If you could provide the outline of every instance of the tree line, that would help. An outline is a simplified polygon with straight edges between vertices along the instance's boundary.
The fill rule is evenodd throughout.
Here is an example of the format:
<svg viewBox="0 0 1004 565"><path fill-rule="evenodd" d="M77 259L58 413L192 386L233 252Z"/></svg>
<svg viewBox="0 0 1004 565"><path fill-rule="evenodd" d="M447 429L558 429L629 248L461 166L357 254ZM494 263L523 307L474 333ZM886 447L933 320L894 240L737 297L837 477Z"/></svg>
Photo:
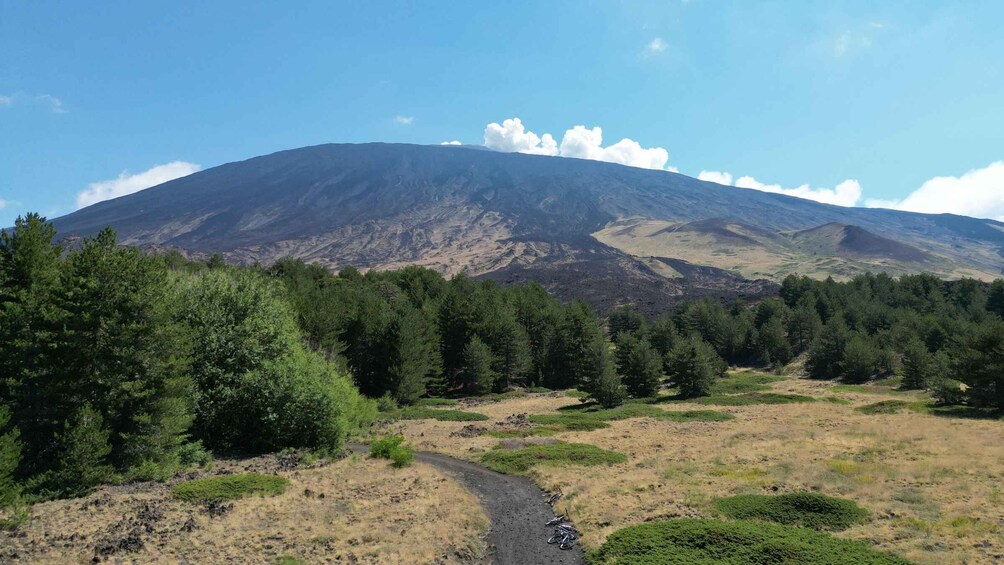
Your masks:
<svg viewBox="0 0 1004 565"><path fill-rule="evenodd" d="M776 296L753 304L706 299L684 303L657 318L647 319L629 305L617 308L604 322L585 302L560 303L537 283L505 286L460 275L447 279L431 269L412 267L391 271L330 270L287 258L267 268L226 266L219 256L200 263L173 253L157 256L118 246L110 228L69 250L59 245L53 225L31 213L0 235L0 508L24 492L36 499L80 494L107 480L159 479L208 457L208 452L262 453L292 447L332 451L375 419L376 405L406 405L428 396L477 395L514 388L578 389L603 406L616 406L629 397L646 398L670 386L682 397L706 396L730 364L778 369L798 359L810 377L860 382L882 374L902 374L904 386L931 389L943 403L964 403L980 409L1004 410L1004 282L942 281L930 275L862 275L844 283L789 275Z"/></svg>

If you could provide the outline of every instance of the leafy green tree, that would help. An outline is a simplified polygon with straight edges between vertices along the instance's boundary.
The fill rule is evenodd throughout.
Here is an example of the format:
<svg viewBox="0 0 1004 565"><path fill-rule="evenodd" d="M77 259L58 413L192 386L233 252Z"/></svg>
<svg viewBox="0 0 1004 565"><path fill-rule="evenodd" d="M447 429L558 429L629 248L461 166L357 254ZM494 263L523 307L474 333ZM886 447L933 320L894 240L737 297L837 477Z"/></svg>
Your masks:
<svg viewBox="0 0 1004 565"><path fill-rule="evenodd" d="M470 394L483 394L491 391L497 376L493 369L494 360L490 348L475 335L470 340L463 350L463 363L461 371L461 383L464 391Z"/></svg>
<svg viewBox="0 0 1004 565"><path fill-rule="evenodd" d="M724 364L711 346L698 337L693 335L679 340L670 354L670 382L678 387L680 396L684 398L693 398L710 394L711 388L717 379L722 375Z"/></svg>
<svg viewBox="0 0 1004 565"><path fill-rule="evenodd" d="M879 353L866 337L855 335L848 341L844 351L844 357L842 363L842 376L845 380L855 383L865 382L877 373L879 369Z"/></svg>
<svg viewBox="0 0 1004 565"><path fill-rule="evenodd" d="M647 340L641 339L626 331L618 334L616 342L616 362L617 372L630 395L637 398L654 396L658 392L662 374L662 358Z"/></svg>

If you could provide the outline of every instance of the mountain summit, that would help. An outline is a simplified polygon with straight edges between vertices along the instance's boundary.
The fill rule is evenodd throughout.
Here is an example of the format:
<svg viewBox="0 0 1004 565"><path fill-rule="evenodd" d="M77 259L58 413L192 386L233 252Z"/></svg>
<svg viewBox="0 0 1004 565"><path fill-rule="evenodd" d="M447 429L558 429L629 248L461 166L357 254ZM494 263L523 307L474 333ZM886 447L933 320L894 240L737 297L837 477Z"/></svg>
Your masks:
<svg viewBox="0 0 1004 565"><path fill-rule="evenodd" d="M929 215L888 210L839 207L791 197L700 181L683 175L593 161L478 150L468 147L372 143L320 145L285 151L215 167L126 196L93 205L53 221L62 236L88 236L107 225L115 227L123 244L201 254L219 253L232 262L266 264L288 255L331 267L388 268L412 264L425 265L447 273L467 272L506 281L537 278L564 297L584 297L602 307L620 298L648 301L697 294L757 294L790 272L842 278L867 270L897 274L926 271L945 277L991 278L1004 270L1004 223L951 215Z"/></svg>

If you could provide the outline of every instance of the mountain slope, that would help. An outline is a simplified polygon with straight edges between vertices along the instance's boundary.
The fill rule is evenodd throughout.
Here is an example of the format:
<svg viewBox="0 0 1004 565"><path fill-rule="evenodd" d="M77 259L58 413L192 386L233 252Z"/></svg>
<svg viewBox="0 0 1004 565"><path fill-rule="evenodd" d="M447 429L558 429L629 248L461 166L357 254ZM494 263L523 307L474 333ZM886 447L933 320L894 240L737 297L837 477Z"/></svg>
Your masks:
<svg viewBox="0 0 1004 565"><path fill-rule="evenodd" d="M946 276L966 274L989 278L1004 268L1004 223L948 215L936 216L885 210L845 208L779 195L713 184L673 173L632 168L601 162L493 152L462 147L378 144L329 144L290 150L216 167L133 194L88 207L54 221L62 236L87 236L107 225L115 226L124 244L175 248L194 253L222 253L231 261L268 263L287 254L334 267L382 268L422 263L452 274L459 271L519 278L521 272L567 269L569 264L602 263L614 279L659 281L668 297L714 290L676 272L668 258L774 279L791 270L778 250L799 255L796 233L831 224L844 226L840 241L858 251L834 248L825 255L847 267L848 273L885 264L896 273L930 269ZM763 268L743 270L706 260L711 253L676 254L672 248L639 249L638 236L606 237L609 229L632 227L623 222L653 222L642 239L661 229L690 224L686 229L671 229L661 233L708 237L724 250L765 249ZM826 266L814 265L813 274L824 275Z"/></svg>

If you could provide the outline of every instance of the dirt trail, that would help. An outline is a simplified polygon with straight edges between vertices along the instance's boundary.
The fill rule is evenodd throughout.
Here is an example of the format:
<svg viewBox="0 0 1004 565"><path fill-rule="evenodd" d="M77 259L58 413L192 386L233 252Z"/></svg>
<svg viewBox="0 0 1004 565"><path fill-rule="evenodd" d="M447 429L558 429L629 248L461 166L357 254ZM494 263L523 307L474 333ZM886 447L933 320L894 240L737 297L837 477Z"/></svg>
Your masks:
<svg viewBox="0 0 1004 565"><path fill-rule="evenodd" d="M501 474L476 464L440 454L428 452L416 452L416 459L450 473L478 497L491 520L491 524L487 539L491 562L496 565L578 565L585 561L579 545L570 550L562 551L557 546L545 543L551 532L544 525L553 515L540 488L527 478ZM354 443L351 447L355 451L366 452L369 447Z"/></svg>

